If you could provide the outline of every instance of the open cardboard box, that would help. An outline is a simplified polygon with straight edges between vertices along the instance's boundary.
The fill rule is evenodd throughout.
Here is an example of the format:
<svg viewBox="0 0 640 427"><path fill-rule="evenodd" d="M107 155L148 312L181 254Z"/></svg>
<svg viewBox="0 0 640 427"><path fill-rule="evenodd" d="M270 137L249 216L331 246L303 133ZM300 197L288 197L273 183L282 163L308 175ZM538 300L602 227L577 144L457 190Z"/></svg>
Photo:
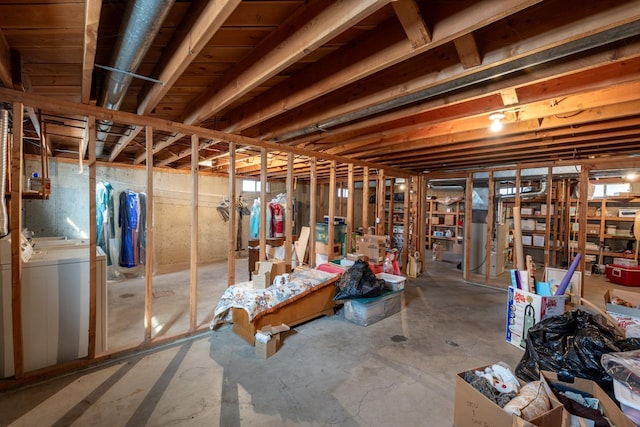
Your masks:
<svg viewBox="0 0 640 427"><path fill-rule="evenodd" d="M609 419L611 423L617 427L637 427L622 411L619 407L599 385L593 381L575 377L564 377L556 373L547 371L541 371L541 379L549 396L553 396L552 401L557 400L550 386L558 386L566 387L586 393L599 400L600 404L605 416ZM593 421L570 414L565 410L566 413L562 424L557 425L563 427L582 426L588 427L594 425Z"/></svg>
<svg viewBox="0 0 640 427"><path fill-rule="evenodd" d="M515 415L509 414L505 410L489 399L464 380L464 372L456 374L454 414L454 427L476 427L480 426L503 427L556 427L563 426L563 417L566 417L563 406L557 401L551 401L552 409L544 414L530 421L525 420ZM470 370L484 370L486 366ZM519 380L521 387L524 383Z"/></svg>
<svg viewBox="0 0 640 427"><path fill-rule="evenodd" d="M252 277L254 289L265 289L271 285L272 281L275 276L273 272L273 263L269 261L261 261L257 263L257 271L254 272Z"/></svg>
<svg viewBox="0 0 640 427"><path fill-rule="evenodd" d="M263 358L267 359L277 352L281 343L280 334L291 329L285 323L277 326L267 325L261 328L259 332L256 334L255 347L255 354ZM267 336L270 338L265 342L261 342L264 340L258 338L259 334L263 336Z"/></svg>

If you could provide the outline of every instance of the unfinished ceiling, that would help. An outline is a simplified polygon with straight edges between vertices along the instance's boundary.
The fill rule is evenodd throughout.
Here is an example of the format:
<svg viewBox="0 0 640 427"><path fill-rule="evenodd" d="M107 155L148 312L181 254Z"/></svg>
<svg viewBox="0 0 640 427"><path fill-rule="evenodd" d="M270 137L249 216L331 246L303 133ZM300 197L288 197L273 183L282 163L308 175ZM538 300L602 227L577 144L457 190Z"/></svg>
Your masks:
<svg viewBox="0 0 640 427"><path fill-rule="evenodd" d="M454 1L447 0L253 1L226 0L214 1L138 0L129 1L16 0L0 4L0 80L3 86L51 98L96 105L351 158L418 173L426 171L453 171L520 163L557 162L640 154L640 1L577 0L520 1L516 0ZM84 118L47 111L27 111L27 137L35 140L43 129L53 157L75 157L84 152ZM98 125L97 154L102 161L137 165L146 162L144 129L111 122ZM154 165L189 169L192 155L190 135L159 133L154 134ZM229 143L221 140L201 140L198 155L204 170L227 172ZM237 153L237 175L260 175L259 149L242 146ZM287 154L269 151L269 177L286 176ZM307 157L295 156L294 171L305 174L309 164ZM501 112L502 131L491 132L489 116ZM24 145L37 154L37 143Z"/></svg>

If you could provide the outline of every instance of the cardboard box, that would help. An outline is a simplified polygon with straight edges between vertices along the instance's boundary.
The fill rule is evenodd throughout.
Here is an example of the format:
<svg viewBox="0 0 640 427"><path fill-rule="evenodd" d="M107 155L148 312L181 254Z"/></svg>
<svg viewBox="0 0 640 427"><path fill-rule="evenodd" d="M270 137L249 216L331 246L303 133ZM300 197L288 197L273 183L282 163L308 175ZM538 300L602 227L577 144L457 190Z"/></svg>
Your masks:
<svg viewBox="0 0 640 427"><path fill-rule="evenodd" d="M457 427L477 427L481 426L502 427L529 427L533 426L546 427L554 427L563 426L564 408L556 401L552 401L552 409L548 412L530 422L516 416L508 413L499 406L490 400L464 380L464 372L456 374L454 413L454 425ZM470 370L484 370L485 366ZM524 385L520 380L520 384Z"/></svg>
<svg viewBox="0 0 640 427"><path fill-rule="evenodd" d="M532 245L533 241L532 236L527 236L523 235L522 237L522 241L523 245Z"/></svg>
<svg viewBox="0 0 640 427"><path fill-rule="evenodd" d="M537 246L541 247L545 246L545 236L535 235L533 237L533 246Z"/></svg>
<svg viewBox="0 0 640 427"><path fill-rule="evenodd" d="M371 262L378 263L383 261L386 254L386 236L370 235L366 234L356 240L356 252L360 253L367 257Z"/></svg>
<svg viewBox="0 0 640 427"><path fill-rule="evenodd" d="M540 209L541 215L547 215L547 204L541 204L541 211ZM555 211L554 207L554 203L549 206L549 213L550 215L554 215Z"/></svg>
<svg viewBox="0 0 640 427"><path fill-rule="evenodd" d="M566 292L571 293L572 302L577 305L580 304L580 297L582 294L582 272L578 271L574 271L569 282L569 285ZM557 287L561 283L567 272L567 270L558 268L546 267L544 271L543 280L548 283L549 283L550 287L554 292Z"/></svg>
<svg viewBox="0 0 640 427"><path fill-rule="evenodd" d="M521 219L521 230L524 231L533 231L535 230L536 222L534 219Z"/></svg>
<svg viewBox="0 0 640 427"><path fill-rule="evenodd" d="M586 233L589 235L599 235L600 233L600 224L587 224L586 229Z"/></svg>
<svg viewBox="0 0 640 427"><path fill-rule="evenodd" d="M528 208L522 207L521 207L520 211L521 215L533 215L534 211L533 208L527 207Z"/></svg>
<svg viewBox="0 0 640 427"><path fill-rule="evenodd" d="M455 225L455 215L453 214L446 214L444 217L444 224L447 225Z"/></svg>
<svg viewBox="0 0 640 427"><path fill-rule="evenodd" d="M275 276L272 271L273 263L269 261L261 261L256 263L257 267L257 270L253 272L252 278L253 284L253 289L265 289L272 285L272 280Z"/></svg>
<svg viewBox="0 0 640 427"><path fill-rule="evenodd" d="M272 277L274 277L277 275L281 275L287 272L286 264L284 260L270 260L272 263Z"/></svg>
<svg viewBox="0 0 640 427"><path fill-rule="evenodd" d="M315 247L316 254L328 255L332 255L329 260L333 260L335 256L339 256L339 255L341 251L341 245L335 242L332 246L332 250L330 253L330 247L329 245L318 242L316 242Z"/></svg>
<svg viewBox="0 0 640 427"><path fill-rule="evenodd" d="M563 315L566 296L543 296L520 289L509 287L508 290L505 340L509 343L522 349L526 348L526 335L530 327L542 320L552 316Z"/></svg>
<svg viewBox="0 0 640 427"><path fill-rule="evenodd" d="M432 215L431 218L431 224L438 225L443 223L443 218L442 218L438 216Z"/></svg>
<svg viewBox="0 0 640 427"><path fill-rule="evenodd" d="M281 332L290 330L289 326L285 324L282 324L278 326L265 325L256 335L255 344L255 353L260 357L266 359L272 356L279 349L281 337L280 336Z"/></svg>
<svg viewBox="0 0 640 427"><path fill-rule="evenodd" d="M535 229L537 231L546 231L546 223L544 222L536 222Z"/></svg>
<svg viewBox="0 0 640 427"><path fill-rule="evenodd" d="M588 206L587 211L587 216L592 217L597 215L597 211L598 207L596 206Z"/></svg>
<svg viewBox="0 0 640 427"><path fill-rule="evenodd" d="M434 261L442 261L442 245L437 243L433 245L432 253L432 257Z"/></svg>
<svg viewBox="0 0 640 427"><path fill-rule="evenodd" d="M572 389L586 393L599 400L602 409L605 416L609 419L611 423L617 427L637 427L631 420L630 421L614 401L610 398L608 394L593 381L581 378L567 378L560 376L556 373L547 371L541 371L541 378L549 396L554 395L552 389L554 385ZM589 421L575 415L571 414L570 426L584 426L593 425L592 421L589 425Z"/></svg>
<svg viewBox="0 0 640 427"><path fill-rule="evenodd" d="M615 289L608 289L604 296L605 304L605 308L608 313L617 313L622 315L631 316L636 318L640 318L640 309L635 307L640 307L640 293ZM618 301L618 304L617 304L612 301ZM621 304L628 303L625 305Z"/></svg>

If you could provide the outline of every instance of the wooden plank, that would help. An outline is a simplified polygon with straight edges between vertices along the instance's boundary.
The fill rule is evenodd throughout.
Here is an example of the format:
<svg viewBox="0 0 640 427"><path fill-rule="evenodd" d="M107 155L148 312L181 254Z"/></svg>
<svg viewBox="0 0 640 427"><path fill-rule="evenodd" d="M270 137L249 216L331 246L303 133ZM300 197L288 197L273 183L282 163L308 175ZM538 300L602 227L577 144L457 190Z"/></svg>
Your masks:
<svg viewBox="0 0 640 427"><path fill-rule="evenodd" d="M23 134L24 108L22 103L16 102L13 105L13 138L11 152L11 188L10 219L11 253L19 256L11 256L11 285L13 352L15 376L18 380L24 376L24 351L22 309L22 260L21 256L22 218L22 209L23 155Z"/></svg>
<svg viewBox="0 0 640 427"><path fill-rule="evenodd" d="M291 268L292 262L293 231L293 224L295 219L293 216L294 183L293 170L294 159L292 153L288 153L287 158L287 166L286 189L287 198L286 202L285 227L285 262L289 269Z"/></svg>
<svg viewBox="0 0 640 427"><path fill-rule="evenodd" d="M232 112L228 131L244 130L275 116L287 112L328 92L333 91L386 68L411 58L427 50L450 42L460 35L485 26L537 3L538 1L504 0L490 0L464 9L438 24L434 31L432 43L414 50L408 42L407 44L403 28L394 20L387 21L384 25L385 31L373 31L370 35L356 43L350 45L299 73L290 81L275 87L250 104ZM379 46L388 46L382 51ZM264 135L267 139L273 135Z"/></svg>
<svg viewBox="0 0 640 427"><path fill-rule="evenodd" d="M317 205L317 161L316 157L309 157L310 181L310 189L309 226L310 231L309 246L309 264L312 268L316 266L315 260L316 256L315 247L316 223L317 219L317 213L316 209Z"/></svg>
<svg viewBox="0 0 640 427"><path fill-rule="evenodd" d="M145 138L147 158L146 169L146 181L147 203L146 224L147 230L146 234L145 283L145 308L144 317L145 321L144 342L150 342L152 338L153 282L152 283L153 270L152 266L153 260L152 256L153 252L153 157L151 149L153 145L153 127L145 126Z"/></svg>
<svg viewBox="0 0 640 427"><path fill-rule="evenodd" d="M409 233L411 218L412 220L410 205L412 203L411 190L411 178L405 179L404 190L403 213L403 243L401 263L403 270L406 275L406 268L408 264L408 256L410 252L410 243L412 240ZM415 218L412 224L416 224ZM413 244L415 244L414 240Z"/></svg>
<svg viewBox="0 0 640 427"><path fill-rule="evenodd" d="M260 206L259 245L259 261L264 261L267 259L266 252L266 240L267 236L266 229L266 209L268 209L266 186L267 188L267 170L268 166L267 161L267 150L263 147L261 150L261 162L260 181L261 185L260 198Z"/></svg>
<svg viewBox="0 0 640 427"><path fill-rule="evenodd" d="M196 329L197 323L197 310L198 300L197 296L198 288L198 225L199 176L198 151L199 139L197 135L192 135L191 140L194 155L191 160L191 228L190 251L190 286L189 299L190 315L189 330L192 331ZM230 262L234 261L236 257L231 257ZM228 227L233 228L233 223L230 223ZM229 270L229 274L234 270ZM231 210L234 210L232 205Z"/></svg>
<svg viewBox="0 0 640 427"><path fill-rule="evenodd" d="M81 102L86 104L90 102L93 69L94 67L97 43L99 20L100 22L100 14L102 6L102 0L87 0L85 4L84 17L84 39L83 48L82 71Z"/></svg>
<svg viewBox="0 0 640 427"><path fill-rule="evenodd" d="M423 18L419 7L415 0L397 0L391 2L394 10L407 36L411 43L412 48L416 49L431 42L431 34Z"/></svg>
<svg viewBox="0 0 640 427"><path fill-rule="evenodd" d="M9 88L13 87L11 72L12 68L11 63L11 58L10 47L1 29L0 30L0 82L2 82L5 87Z"/></svg>
<svg viewBox="0 0 640 427"><path fill-rule="evenodd" d="M298 61L343 31L386 4L387 0L361 0L357 2L321 2L302 7L274 32L260 43L249 56L238 62L226 73L221 86L216 85L196 99L183 118L183 122L189 124L198 124L284 69Z"/></svg>
<svg viewBox="0 0 640 427"><path fill-rule="evenodd" d="M368 233L369 219L369 168L364 166L363 173L363 182L362 205L362 226L365 233Z"/></svg>
<svg viewBox="0 0 640 427"><path fill-rule="evenodd" d="M194 5L196 10L188 14L185 22L177 32L177 38L165 49L165 53L154 74L161 81L165 83L163 85L155 84L149 90L145 92L137 109L138 114L144 115L150 113L164 96L173 86L177 80L191 63L199 54L209 41L240 3L240 0L226 0L222 1L201 1Z"/></svg>
<svg viewBox="0 0 640 427"><path fill-rule="evenodd" d="M377 181L376 186L376 215L375 226L377 235L385 235L384 225L385 227L385 189L386 191L384 171L378 171Z"/></svg>
<svg viewBox="0 0 640 427"><path fill-rule="evenodd" d="M462 35L454 40L454 44L463 68L466 69L480 65L482 61L475 39L472 32Z"/></svg>
<svg viewBox="0 0 640 427"><path fill-rule="evenodd" d="M96 251L97 241L96 216L96 150L95 146L96 134L96 123L94 117L89 116L87 119L88 164L89 186L88 190L89 202L89 257L90 261L89 266L90 270L89 281L89 322L88 359L95 359L97 343L96 339L97 335L97 274L98 276ZM105 334L106 330L101 332ZM102 351L107 350L104 347ZM105 282L103 285L108 286ZM105 327L108 325L101 325Z"/></svg>
<svg viewBox="0 0 640 427"><path fill-rule="evenodd" d="M387 233L390 237L393 243L393 234L394 218L395 202L394 198L395 190L395 178L390 178L390 195L388 207L388 214L386 219L387 221Z"/></svg>
<svg viewBox="0 0 640 427"><path fill-rule="evenodd" d="M354 232L354 212L355 198L354 165L349 163L348 168L347 199L346 232L347 235L346 250L347 253L352 253L355 249L353 246L353 242L352 235Z"/></svg>
<svg viewBox="0 0 640 427"><path fill-rule="evenodd" d="M237 246L237 239L236 226L238 221L237 216L237 211L233 204L236 199L237 201L236 168L235 162L236 160L236 146L234 142L229 143L229 157L230 161L228 169L229 191L229 197L232 204L230 208L229 215L228 244L228 278L227 283L229 286L236 283L235 274L235 250ZM250 266L249 270L253 272L254 266Z"/></svg>
<svg viewBox="0 0 640 427"><path fill-rule="evenodd" d="M28 4L16 4L13 2L9 3L0 4L0 27L9 29L30 28L83 28L82 20L77 18L84 15L84 2L48 4L41 3L37 4L32 3Z"/></svg>
<svg viewBox="0 0 640 427"><path fill-rule="evenodd" d="M490 207L487 211L487 229L485 251L487 261L485 261L485 282L489 284L492 263L491 260L491 255L494 251L492 250L493 232L495 222L494 217L494 208L493 210L495 193L494 171L490 169L488 179L488 206ZM496 264L498 264L497 258L504 255L500 253L495 249L496 257ZM464 223L468 222L472 218L464 216ZM499 248L499 242L494 246Z"/></svg>
<svg viewBox="0 0 640 427"><path fill-rule="evenodd" d="M472 231L471 227L472 221L470 220L472 217L472 205L471 201L473 200L473 177L471 172L467 174L465 189L465 209L464 232L464 259L463 278L468 281L471 280L471 239Z"/></svg>
<svg viewBox="0 0 640 427"><path fill-rule="evenodd" d="M327 239L329 250L328 257L328 261L332 260L334 255L333 252L333 244L335 236L335 221L334 219L336 215L336 200L337 196L336 191L336 162L332 161L330 164L330 174L328 196L328 234Z"/></svg>

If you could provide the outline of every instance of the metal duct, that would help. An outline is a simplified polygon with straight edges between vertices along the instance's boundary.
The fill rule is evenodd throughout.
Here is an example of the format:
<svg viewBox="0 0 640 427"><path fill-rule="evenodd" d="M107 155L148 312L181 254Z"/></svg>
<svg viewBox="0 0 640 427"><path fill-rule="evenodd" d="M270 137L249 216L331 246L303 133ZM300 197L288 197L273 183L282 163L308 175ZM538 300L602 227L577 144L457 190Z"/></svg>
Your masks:
<svg viewBox="0 0 640 427"><path fill-rule="evenodd" d="M0 189L0 193L2 196L2 202L0 208L0 236L6 236L8 233L8 217L5 198L6 190L7 161L8 141L8 123L9 125L8 112L5 108L0 111Z"/></svg>
<svg viewBox="0 0 640 427"><path fill-rule="evenodd" d="M547 190L547 181L543 179L540 183L540 188L538 191L524 192L519 193L519 198L533 198L542 196L546 194ZM506 195L497 195L496 198L500 199L511 198L515 198L515 194L508 194Z"/></svg>
<svg viewBox="0 0 640 427"><path fill-rule="evenodd" d="M131 73L135 73L142 61L175 0L129 0L111 62L113 69L124 72L109 71L99 104L105 108L115 110L119 109L133 77ZM96 156L101 156L107 135L112 125L111 122L104 121L99 123L96 144Z"/></svg>

